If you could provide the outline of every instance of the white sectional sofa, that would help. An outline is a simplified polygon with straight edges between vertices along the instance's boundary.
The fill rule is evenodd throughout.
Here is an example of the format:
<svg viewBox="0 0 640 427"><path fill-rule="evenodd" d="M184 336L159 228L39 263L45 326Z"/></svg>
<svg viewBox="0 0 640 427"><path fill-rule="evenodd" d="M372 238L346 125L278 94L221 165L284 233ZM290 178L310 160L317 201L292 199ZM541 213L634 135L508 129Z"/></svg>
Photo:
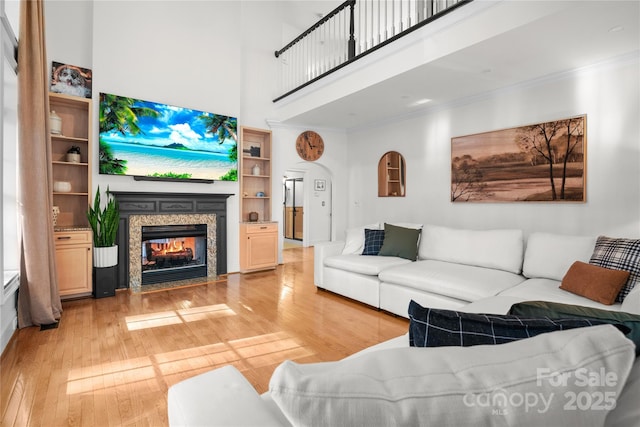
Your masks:
<svg viewBox="0 0 640 427"><path fill-rule="evenodd" d="M371 347L340 361L303 364L286 361L275 370L268 392L259 395L243 375L232 365L213 370L171 386L168 393L168 417L170 426L337 425L513 425L526 426L553 425L595 425L611 427L634 427L639 426L640 362L635 345L610 324L547 333L507 344L461 347L409 348L409 333ZM468 313L508 314L513 304L532 299L640 314L640 286L636 286L622 301L607 306L559 288L574 261L590 262L597 238L534 233L525 241L520 230L459 230L443 227L410 225L422 229L416 261L393 256L361 256L365 227L349 230L346 241L315 245L315 279L317 286L407 318L410 299L425 307L452 309ZM636 242L632 251L639 252Z"/></svg>
<svg viewBox="0 0 640 427"><path fill-rule="evenodd" d="M345 241L320 243L315 245L314 278L316 286L407 318L407 308L411 299L424 306L454 310L483 299L506 295L510 301L540 300L593 307L608 310L621 310L640 314L640 286L622 302L606 305L560 289L562 279L575 261L588 263L593 253L597 236L574 236L537 232L531 234L525 242L522 230L474 230L456 229L434 225L402 224L410 227L422 229L417 251L417 261L391 256L375 256L361 255L364 242L364 229L381 228L382 224L371 224L349 230Z"/></svg>
<svg viewBox="0 0 640 427"><path fill-rule="evenodd" d="M448 425L464 426L513 425L532 427L544 425L637 427L640 414L637 398L640 393L640 357L633 359L633 344L609 325L554 332L528 339L498 346L410 348L407 334L373 346L340 361L298 365L288 361L278 367L271 379L269 391L260 395L240 371L230 365L189 378L170 387L168 393L168 418L170 426L263 426ZM588 387L577 381L578 376L587 373L597 379L604 372L617 378L608 389L598 384ZM568 380L561 386L540 376L539 368L561 372ZM588 400L589 407L572 408L570 397L580 395L584 406L585 396L600 400ZM487 299L481 306L482 312L493 312Z"/></svg>

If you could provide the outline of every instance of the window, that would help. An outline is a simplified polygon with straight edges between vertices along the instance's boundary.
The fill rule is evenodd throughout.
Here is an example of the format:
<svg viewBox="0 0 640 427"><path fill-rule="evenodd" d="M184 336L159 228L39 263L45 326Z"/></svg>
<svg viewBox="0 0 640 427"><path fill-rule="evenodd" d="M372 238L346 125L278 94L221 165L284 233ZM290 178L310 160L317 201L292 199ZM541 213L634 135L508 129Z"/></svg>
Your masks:
<svg viewBox="0 0 640 427"><path fill-rule="evenodd" d="M2 121L0 125L0 145L2 153L2 173L0 179L3 191L3 195L0 210L2 214L2 221L0 228L1 242L2 246L0 264L3 271L3 286L0 290L0 304L4 304L7 298L13 294L18 285L17 274L19 270L20 260L19 252L20 242L18 207L18 157L17 100L18 96L17 65L17 41L10 23L10 17L14 15L17 2L3 2L0 17L2 26L0 52L2 60L2 66L0 70L0 78L3 86L0 98L0 104L2 108ZM5 12L5 7L12 8Z"/></svg>

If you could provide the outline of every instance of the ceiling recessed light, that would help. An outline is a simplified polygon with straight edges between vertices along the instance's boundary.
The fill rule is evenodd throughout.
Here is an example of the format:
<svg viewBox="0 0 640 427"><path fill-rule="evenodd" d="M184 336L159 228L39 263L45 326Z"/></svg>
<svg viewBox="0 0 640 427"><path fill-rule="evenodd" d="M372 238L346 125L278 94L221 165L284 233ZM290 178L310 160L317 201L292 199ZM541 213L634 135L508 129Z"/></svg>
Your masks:
<svg viewBox="0 0 640 427"><path fill-rule="evenodd" d="M607 31L611 33L619 32L625 29L624 28L624 27L620 25L618 25L616 26L612 27Z"/></svg>
<svg viewBox="0 0 640 427"><path fill-rule="evenodd" d="M431 101L431 99L423 98L424 99L420 99L412 103L411 106L418 106L423 105Z"/></svg>

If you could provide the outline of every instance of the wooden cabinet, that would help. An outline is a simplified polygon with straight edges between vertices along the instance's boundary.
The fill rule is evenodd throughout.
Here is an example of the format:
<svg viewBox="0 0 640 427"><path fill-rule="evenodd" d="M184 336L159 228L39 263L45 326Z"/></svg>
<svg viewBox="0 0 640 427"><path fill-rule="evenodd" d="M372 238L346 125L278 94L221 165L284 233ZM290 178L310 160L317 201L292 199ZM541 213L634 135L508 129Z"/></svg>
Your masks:
<svg viewBox="0 0 640 427"><path fill-rule="evenodd" d="M246 127L240 127L240 193L240 272L247 272L271 268L275 268L277 264L278 236L278 224L271 221L272 190L271 171L271 155L272 133L268 130Z"/></svg>
<svg viewBox="0 0 640 427"><path fill-rule="evenodd" d="M378 165L378 197L401 197L405 196L405 161L403 157L399 152L391 151L384 154L381 158Z"/></svg>
<svg viewBox="0 0 640 427"><path fill-rule="evenodd" d="M83 230L76 231L57 231L54 233L55 243L55 253L57 272L59 291L61 298L70 297L89 296L92 292L92 231Z"/></svg>
<svg viewBox="0 0 640 427"><path fill-rule="evenodd" d="M79 296L91 293L92 285L91 268L92 236L86 216L87 207L91 202L91 164L92 160L91 127L91 99L53 93L49 93L50 111L55 112L61 121L61 133L51 134L52 169L53 181L53 204L59 211L55 225L55 244L59 286L61 296ZM73 147L78 147L80 156L68 156L68 151Z"/></svg>
<svg viewBox="0 0 640 427"><path fill-rule="evenodd" d="M241 224L240 239L241 254L240 258L241 272L248 272L275 268L277 264L278 230L278 224L274 222L267 223L264 222L260 223L245 223Z"/></svg>

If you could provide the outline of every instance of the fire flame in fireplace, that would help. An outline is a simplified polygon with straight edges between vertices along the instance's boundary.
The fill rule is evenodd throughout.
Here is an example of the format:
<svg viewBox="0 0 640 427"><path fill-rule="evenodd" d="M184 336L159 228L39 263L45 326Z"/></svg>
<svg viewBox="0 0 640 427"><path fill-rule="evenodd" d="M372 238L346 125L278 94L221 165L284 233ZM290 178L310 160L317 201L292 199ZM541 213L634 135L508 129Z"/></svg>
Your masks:
<svg viewBox="0 0 640 427"><path fill-rule="evenodd" d="M194 248L196 244L194 237L178 237L180 238L162 239L155 239L146 242L146 250L143 254L143 265L154 265L159 263L164 268L174 265L179 265L191 262L194 257Z"/></svg>
<svg viewBox="0 0 640 427"><path fill-rule="evenodd" d="M179 242L177 239L171 239L170 243L155 243L152 247L154 253L163 254L163 255L184 252L185 250L185 241L183 240Z"/></svg>

